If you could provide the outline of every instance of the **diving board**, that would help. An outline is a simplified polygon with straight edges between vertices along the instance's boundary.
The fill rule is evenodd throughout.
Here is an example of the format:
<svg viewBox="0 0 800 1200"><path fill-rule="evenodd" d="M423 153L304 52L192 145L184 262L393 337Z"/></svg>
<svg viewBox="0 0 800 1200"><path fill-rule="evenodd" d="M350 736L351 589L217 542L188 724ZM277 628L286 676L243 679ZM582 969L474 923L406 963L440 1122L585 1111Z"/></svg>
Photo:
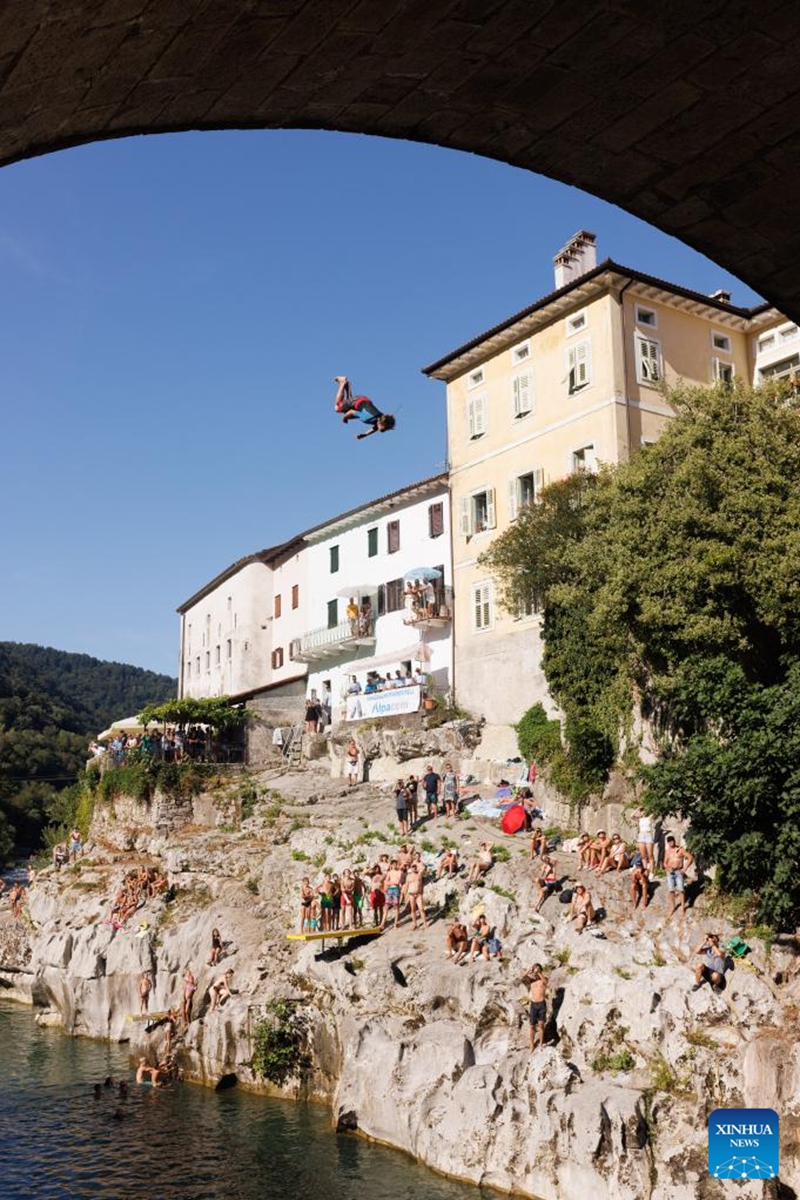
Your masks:
<svg viewBox="0 0 800 1200"><path fill-rule="evenodd" d="M341 943L347 940L360 937L375 937L384 931L381 927L368 927L364 928L351 928L336 930L306 932L300 933L286 933L286 940L302 942L322 941L322 953L325 951L325 940L338 940L341 949Z"/></svg>

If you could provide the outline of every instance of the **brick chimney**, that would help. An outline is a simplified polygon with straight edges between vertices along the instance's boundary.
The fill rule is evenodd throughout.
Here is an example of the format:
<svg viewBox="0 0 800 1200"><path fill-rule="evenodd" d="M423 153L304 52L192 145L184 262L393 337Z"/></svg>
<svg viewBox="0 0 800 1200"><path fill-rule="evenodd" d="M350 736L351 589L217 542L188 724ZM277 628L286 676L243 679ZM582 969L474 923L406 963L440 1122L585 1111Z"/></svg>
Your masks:
<svg viewBox="0 0 800 1200"><path fill-rule="evenodd" d="M555 286L557 290L590 271L597 265L596 234L582 229L572 237L554 258Z"/></svg>

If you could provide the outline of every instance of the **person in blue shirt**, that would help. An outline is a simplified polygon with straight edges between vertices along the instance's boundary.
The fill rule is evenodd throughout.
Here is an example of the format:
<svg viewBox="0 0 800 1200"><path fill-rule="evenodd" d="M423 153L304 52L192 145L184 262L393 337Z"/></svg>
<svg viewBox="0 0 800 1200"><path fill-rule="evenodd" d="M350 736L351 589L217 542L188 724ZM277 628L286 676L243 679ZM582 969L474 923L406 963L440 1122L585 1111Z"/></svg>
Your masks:
<svg viewBox="0 0 800 1200"><path fill-rule="evenodd" d="M395 428L395 418L390 414L382 413L367 396L353 396L351 385L347 377L339 376L334 378L338 386L335 402L335 410L342 415L342 419L345 425L348 421L358 419L370 428L357 435L358 441L377 432L386 432Z"/></svg>

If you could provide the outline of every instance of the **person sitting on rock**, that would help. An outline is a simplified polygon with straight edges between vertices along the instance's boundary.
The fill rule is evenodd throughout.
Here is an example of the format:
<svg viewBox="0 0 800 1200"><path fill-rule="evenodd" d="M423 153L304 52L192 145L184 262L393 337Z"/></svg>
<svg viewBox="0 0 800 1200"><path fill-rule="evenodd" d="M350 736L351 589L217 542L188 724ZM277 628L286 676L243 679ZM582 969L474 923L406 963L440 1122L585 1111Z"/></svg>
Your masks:
<svg viewBox="0 0 800 1200"><path fill-rule="evenodd" d="M695 948L694 953L703 957L695 969L695 982L691 991L698 991L706 981L710 982L714 993L721 993L725 987L725 973L732 965L730 957L725 954L721 945L719 935L712 933L708 933L700 944Z"/></svg>
<svg viewBox="0 0 800 1200"><path fill-rule="evenodd" d="M228 998L232 995L230 984L234 974L233 968L229 968L224 974L220 976L213 982L209 988L210 1005L209 1012L214 1012L224 999Z"/></svg>
<svg viewBox="0 0 800 1200"><path fill-rule="evenodd" d="M647 908L650 899L649 882L649 875L640 861L633 869L630 879L630 893L632 910L636 909L641 901L642 908Z"/></svg>
<svg viewBox="0 0 800 1200"><path fill-rule="evenodd" d="M534 912L539 913L546 899L557 889L557 877L554 860L546 854L542 858L541 872L535 883L537 890L538 896Z"/></svg>
<svg viewBox="0 0 800 1200"><path fill-rule="evenodd" d="M592 839L588 833L583 833L578 840L577 849L579 857L579 869L584 869L590 867L592 852Z"/></svg>
<svg viewBox="0 0 800 1200"><path fill-rule="evenodd" d="M600 830L591 844L589 862L588 866L592 869L596 869L599 865L608 849L611 840L604 830Z"/></svg>
<svg viewBox="0 0 800 1200"><path fill-rule="evenodd" d="M598 875L613 871L618 872L629 867L629 860L627 854L627 849L619 834L614 834L607 848L596 869Z"/></svg>
<svg viewBox="0 0 800 1200"><path fill-rule="evenodd" d="M470 866L467 882L468 887L476 882L484 876L491 868L493 864L493 858L491 848L489 842L481 842L477 858Z"/></svg>
<svg viewBox="0 0 800 1200"><path fill-rule="evenodd" d="M541 826L536 826L532 832L530 846L530 860L534 859L538 856L544 856L547 851L547 838L544 833Z"/></svg>
<svg viewBox="0 0 800 1200"><path fill-rule="evenodd" d="M474 926L474 935L472 942L470 956L470 963L474 962L476 955L480 954L487 962L490 957L502 958L502 947L493 930L489 925L485 914L481 913L478 917Z"/></svg>
<svg viewBox="0 0 800 1200"><path fill-rule="evenodd" d="M460 868L457 854L455 850L451 848L445 850L441 856L437 865L436 876L437 881L445 874L450 878L456 877Z"/></svg>
<svg viewBox="0 0 800 1200"><path fill-rule="evenodd" d="M469 946L469 938L466 926L456 919L448 928L446 936L446 958L453 958L453 964L457 965L466 956Z"/></svg>
<svg viewBox="0 0 800 1200"><path fill-rule="evenodd" d="M578 884L574 891L569 910L569 920L575 922L576 930L579 935L594 919L595 914L590 894L584 885Z"/></svg>

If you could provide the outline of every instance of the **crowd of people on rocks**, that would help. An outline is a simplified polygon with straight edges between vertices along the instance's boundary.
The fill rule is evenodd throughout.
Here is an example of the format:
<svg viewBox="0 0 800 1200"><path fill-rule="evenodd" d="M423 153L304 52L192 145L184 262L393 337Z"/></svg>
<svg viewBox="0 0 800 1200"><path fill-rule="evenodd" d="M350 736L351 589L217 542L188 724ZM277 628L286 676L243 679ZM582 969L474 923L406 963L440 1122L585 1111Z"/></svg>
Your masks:
<svg viewBox="0 0 800 1200"><path fill-rule="evenodd" d="M154 866L141 866L130 871L125 875L121 886L114 900L110 916L110 923L116 930L124 926L131 916L150 899L167 892L169 888L167 877Z"/></svg>

